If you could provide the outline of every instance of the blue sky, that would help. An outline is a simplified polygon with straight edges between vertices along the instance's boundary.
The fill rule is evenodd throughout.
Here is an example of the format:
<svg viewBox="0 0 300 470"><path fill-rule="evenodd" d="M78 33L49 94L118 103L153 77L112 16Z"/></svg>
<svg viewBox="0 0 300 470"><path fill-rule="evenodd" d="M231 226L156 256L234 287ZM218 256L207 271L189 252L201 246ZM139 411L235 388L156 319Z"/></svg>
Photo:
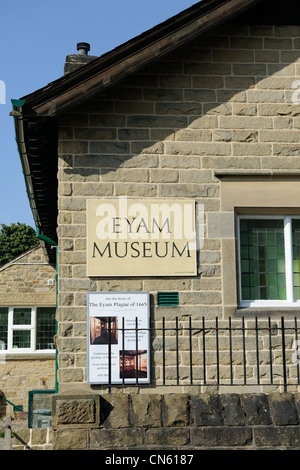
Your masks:
<svg viewBox="0 0 300 470"><path fill-rule="evenodd" d="M16 0L10 1L6 0L1 6L0 45L0 153L1 162L0 183L0 198L1 202L0 223L8 225L19 222L35 227L26 193L25 185L15 139L13 118L8 115L12 109L11 99L17 99L42 87L63 75L65 57L69 54L77 53L76 46L78 42L87 42L91 44L90 54L99 56L167 19L196 3L198 0L88 0L81 2L74 0ZM5 104L3 94L3 81L5 86Z"/></svg>

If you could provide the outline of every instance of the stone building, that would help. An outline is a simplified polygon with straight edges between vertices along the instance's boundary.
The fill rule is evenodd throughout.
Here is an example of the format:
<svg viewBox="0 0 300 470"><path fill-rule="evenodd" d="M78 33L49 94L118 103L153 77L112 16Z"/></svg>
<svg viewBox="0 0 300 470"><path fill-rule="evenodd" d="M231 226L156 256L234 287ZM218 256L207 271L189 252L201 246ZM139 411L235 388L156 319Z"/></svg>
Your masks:
<svg viewBox="0 0 300 470"><path fill-rule="evenodd" d="M28 170L25 179L37 227L44 236L58 243L57 376L59 389L53 400L54 448L179 448L227 446L244 447L299 446L297 403L297 361L292 359L298 332L299 300L299 125L300 42L299 7L296 1L244 0L204 0L154 28L99 57L87 55L88 44L78 44L79 54L68 56L63 77L13 103L13 112L22 163ZM289 419L275 412L278 401L294 411ZM47 244L49 261L54 263L55 251ZM101 338L104 345L92 343L91 338ZM283 434L283 425L289 424L288 434ZM276 361L269 362L270 352ZM268 409L268 420L262 411Z"/></svg>
<svg viewBox="0 0 300 470"><path fill-rule="evenodd" d="M6 414L11 415L13 410L19 412L21 406L25 414L28 410L28 400L29 392L35 390L55 390L55 348L54 344L55 328L56 295L55 266L50 264L41 245L35 247L0 268L0 368L1 372L0 383L1 398L0 403L1 417Z"/></svg>

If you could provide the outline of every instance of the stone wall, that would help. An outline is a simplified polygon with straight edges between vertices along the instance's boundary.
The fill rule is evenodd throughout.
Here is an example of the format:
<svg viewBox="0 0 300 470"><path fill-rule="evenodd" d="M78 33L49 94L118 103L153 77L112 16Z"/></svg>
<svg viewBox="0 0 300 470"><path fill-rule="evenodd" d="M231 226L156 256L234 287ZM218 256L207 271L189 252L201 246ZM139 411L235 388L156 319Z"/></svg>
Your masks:
<svg viewBox="0 0 300 470"><path fill-rule="evenodd" d="M41 429L42 428L28 429L24 428L16 432L12 439L11 446L11 450L40 450L40 451L44 450L48 451L53 450L52 439L52 432L51 428L47 428Z"/></svg>
<svg viewBox="0 0 300 470"><path fill-rule="evenodd" d="M0 268L0 306L16 306L20 305L27 306L35 305L48 306L55 306L55 294L56 290L55 275L55 267L49 264L42 247L38 246L15 259ZM51 286L48 282L48 279L52 281Z"/></svg>
<svg viewBox="0 0 300 470"><path fill-rule="evenodd" d="M42 247L38 246L1 267L0 272L0 307L15 307L20 306L33 307L38 306L55 307L56 301L55 267L49 264ZM28 392L32 390L55 389L55 354L13 354L5 354L0 357L0 394L15 405L22 405L25 413L28 406ZM13 415L13 409L11 405L0 399L0 417L7 415ZM50 285L47 280L51 280Z"/></svg>
<svg viewBox="0 0 300 470"><path fill-rule="evenodd" d="M127 395L102 395L100 402L100 416L98 416L98 397L88 396L62 396L56 399L57 420L53 430L53 450L82 450L86 449L101 450L146 450L231 449L257 450L272 449L298 449L300 444L299 425L299 394L223 394L219 395L209 394L200 395L172 394L167 395L149 394ZM91 405L93 401L95 405L93 414Z"/></svg>
<svg viewBox="0 0 300 470"><path fill-rule="evenodd" d="M299 176L299 107L293 103L293 83L299 78L300 27L229 25L203 36L100 95L60 117L59 156L59 210L58 227L59 249L59 327L58 336L59 364L59 394L54 397L53 426L53 449L214 449L218 448L251 449L299 448L299 396L295 394L266 394L244 393L241 387L238 394L172 393L171 388L155 389L155 382L148 388L126 388L126 393L103 394L101 386L93 396L86 380L86 291L149 291L151 295L151 322L158 326L164 316L171 322L177 317L183 322L190 316L193 320L225 318L231 313L239 317L236 274L234 218L236 206L270 207L274 209L298 206ZM197 277L173 278L87 278L86 271L86 199L120 196L140 198L189 198L204 206L205 219L204 243L201 247ZM159 307L156 302L156 292L179 291L179 306L175 308ZM239 198L239 191L232 191L232 178L246 188L243 199ZM80 395L82 389L89 394Z"/></svg>
<svg viewBox="0 0 300 470"><path fill-rule="evenodd" d="M194 319L236 316L238 303L234 217L236 205L274 208L297 207L299 182L299 107L293 103L294 81L299 77L300 27L227 25L197 39L98 96L60 117L59 154L59 217L58 221L59 253L59 380L61 389L84 384L86 379L86 291L149 291L151 295L151 320L156 324L165 316L170 320L190 316ZM140 198L189 198L204 206L205 215L204 242L200 252L198 276L181 278L87 278L86 271L86 199L120 196ZM179 304L178 308L157 307L156 291L179 291ZM240 185L248 188L243 199L239 197L243 192L232 192L231 177L237 178ZM233 201L229 196L234 193L237 198ZM224 182L224 173L230 179Z"/></svg>
<svg viewBox="0 0 300 470"><path fill-rule="evenodd" d="M20 354L14 358L11 356L6 359L0 365L1 374L0 379L0 394L15 405L22 405L24 411L28 411L28 392L32 390L40 390L55 389L55 355L29 355L26 357ZM0 417L13 414L13 407L8 403L0 399Z"/></svg>

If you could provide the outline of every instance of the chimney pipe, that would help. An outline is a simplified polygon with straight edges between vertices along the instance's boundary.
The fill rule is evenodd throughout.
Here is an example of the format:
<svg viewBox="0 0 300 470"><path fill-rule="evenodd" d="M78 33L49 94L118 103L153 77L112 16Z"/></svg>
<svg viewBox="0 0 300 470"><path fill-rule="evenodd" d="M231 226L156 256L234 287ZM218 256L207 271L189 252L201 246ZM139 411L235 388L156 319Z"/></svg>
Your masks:
<svg viewBox="0 0 300 470"><path fill-rule="evenodd" d="M90 49L90 44L89 44L85 42L79 42L81 43L77 43L77 49L79 53L79 55L88 55L88 53Z"/></svg>

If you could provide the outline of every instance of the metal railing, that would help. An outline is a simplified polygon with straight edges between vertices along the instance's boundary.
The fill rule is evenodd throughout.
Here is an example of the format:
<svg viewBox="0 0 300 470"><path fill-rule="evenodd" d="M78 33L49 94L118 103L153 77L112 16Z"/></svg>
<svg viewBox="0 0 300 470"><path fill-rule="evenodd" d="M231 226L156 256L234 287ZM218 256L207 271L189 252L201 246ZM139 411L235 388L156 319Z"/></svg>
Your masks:
<svg viewBox="0 0 300 470"><path fill-rule="evenodd" d="M151 366L148 371L151 375L151 386L198 386L202 387L241 386L279 387L286 392L291 386L297 391L300 384L298 349L299 329L296 318L286 320L283 316L277 320L270 317L266 319L248 318L221 320L217 318L208 321L204 317L197 320L176 318L172 320L163 318L152 327L148 329L151 340ZM135 328L117 328L123 338L128 330L135 330L135 352L139 351L138 333L147 329L138 327L137 319ZM108 384L110 388L113 384L111 378L111 364L109 359L108 364ZM135 384L142 384L137 366ZM108 341L108 357L111 358L111 341ZM123 376L124 360L120 367Z"/></svg>

